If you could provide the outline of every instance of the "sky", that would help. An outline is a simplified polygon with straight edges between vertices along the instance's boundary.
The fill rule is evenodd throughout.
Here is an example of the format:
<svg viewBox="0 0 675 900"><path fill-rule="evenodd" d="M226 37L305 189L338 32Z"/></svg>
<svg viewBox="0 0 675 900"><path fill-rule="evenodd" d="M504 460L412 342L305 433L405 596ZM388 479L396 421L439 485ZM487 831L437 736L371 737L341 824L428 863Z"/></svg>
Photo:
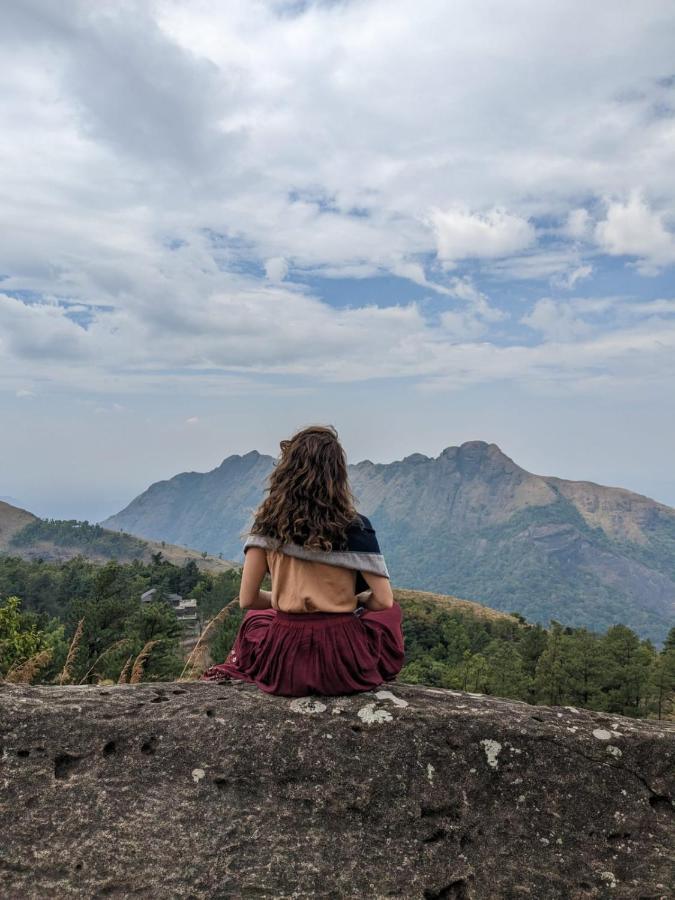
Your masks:
<svg viewBox="0 0 675 900"><path fill-rule="evenodd" d="M279 441L307 424L334 424L350 461L392 462L416 451L431 456L469 439L493 442L527 471L624 487L675 506L675 10L672 0L551 0L355 0L343 2L282 2L278 0L118 0L113 5L76 0L5 0L0 9L0 496L43 516L100 520L122 508L151 483L184 471L208 471L232 453L279 453Z"/></svg>

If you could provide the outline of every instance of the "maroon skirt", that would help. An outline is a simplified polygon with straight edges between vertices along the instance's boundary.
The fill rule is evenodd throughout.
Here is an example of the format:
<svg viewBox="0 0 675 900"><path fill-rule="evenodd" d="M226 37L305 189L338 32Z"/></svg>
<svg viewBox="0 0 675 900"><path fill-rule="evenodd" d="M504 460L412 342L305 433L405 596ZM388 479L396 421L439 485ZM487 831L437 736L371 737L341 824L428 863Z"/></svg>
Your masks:
<svg viewBox="0 0 675 900"><path fill-rule="evenodd" d="M231 650L225 662L212 666L203 673L200 680L216 682L233 678L256 684L262 691L287 696L305 696L309 694L338 695L370 690L396 677L404 663L404 640L401 627L402 610L395 601L391 608L375 611L360 608L354 613L319 612L294 614L272 609L248 610L245 614Z"/></svg>

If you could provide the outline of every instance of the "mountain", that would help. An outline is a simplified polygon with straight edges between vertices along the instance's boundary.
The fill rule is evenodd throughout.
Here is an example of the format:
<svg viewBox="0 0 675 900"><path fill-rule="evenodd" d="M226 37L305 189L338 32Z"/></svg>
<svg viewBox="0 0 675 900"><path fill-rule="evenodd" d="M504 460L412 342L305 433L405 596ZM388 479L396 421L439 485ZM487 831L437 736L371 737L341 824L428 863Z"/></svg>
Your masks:
<svg viewBox="0 0 675 900"><path fill-rule="evenodd" d="M3 501L8 504L18 507L20 502L20 501L15 498L10 496L5 495L0 497L0 502Z"/></svg>
<svg viewBox="0 0 675 900"><path fill-rule="evenodd" d="M238 564L212 556L203 557L199 551L158 541L153 541L83 522L72 520L43 520L28 511L0 501L0 555L14 555L26 559L41 558L50 561L65 561L81 554L96 562L106 562L113 558L121 562L129 562L136 558L146 563L151 561L151 554L161 552L166 560L180 566L192 558L200 569L216 572L227 570Z"/></svg>
<svg viewBox="0 0 675 900"><path fill-rule="evenodd" d="M207 473L190 472L178 474L171 479L154 483L119 513L100 522L105 528L123 530L149 538L194 546L216 554L220 552L229 559L243 560L241 535L263 496L264 483L273 466L273 458L253 450L243 456L233 455L226 458L220 466Z"/></svg>
<svg viewBox="0 0 675 900"><path fill-rule="evenodd" d="M38 517L24 509L12 505L0 499L0 549L5 549L9 544L14 535L33 522L38 521Z"/></svg>
<svg viewBox="0 0 675 900"><path fill-rule="evenodd" d="M602 631L618 621L660 644L675 619L675 509L629 490L535 474L522 469L494 443L471 441L445 448L436 459L417 452L387 465L366 460L349 466L349 478L360 509L373 522L395 586L471 598L499 610L514 611L546 626L552 617L564 624ZM229 455L218 468L206 473L188 472L154 484L122 510L102 523L105 527L194 546L241 561L242 534L264 494L265 482L276 460L253 450L243 456Z"/></svg>

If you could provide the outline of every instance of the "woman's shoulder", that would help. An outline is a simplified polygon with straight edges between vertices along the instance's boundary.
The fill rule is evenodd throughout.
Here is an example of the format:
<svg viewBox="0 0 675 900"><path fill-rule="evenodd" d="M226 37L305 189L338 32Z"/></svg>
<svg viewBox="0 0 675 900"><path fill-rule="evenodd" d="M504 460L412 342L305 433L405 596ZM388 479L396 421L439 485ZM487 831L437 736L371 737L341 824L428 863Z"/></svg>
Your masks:
<svg viewBox="0 0 675 900"><path fill-rule="evenodd" d="M347 534L348 550L376 553L380 552L375 529L369 519L362 514L358 514L358 518L348 527Z"/></svg>
<svg viewBox="0 0 675 900"><path fill-rule="evenodd" d="M375 529L369 518L361 513L358 513L346 529L346 543L343 539L342 546L336 550L349 551L380 552ZM252 546L261 547L268 550L277 550L282 549L279 540L269 535L257 533L248 533L243 548L244 553Z"/></svg>
<svg viewBox="0 0 675 900"><path fill-rule="evenodd" d="M361 513L357 513L355 518L349 527L350 530L366 530L374 532L374 528L368 517Z"/></svg>

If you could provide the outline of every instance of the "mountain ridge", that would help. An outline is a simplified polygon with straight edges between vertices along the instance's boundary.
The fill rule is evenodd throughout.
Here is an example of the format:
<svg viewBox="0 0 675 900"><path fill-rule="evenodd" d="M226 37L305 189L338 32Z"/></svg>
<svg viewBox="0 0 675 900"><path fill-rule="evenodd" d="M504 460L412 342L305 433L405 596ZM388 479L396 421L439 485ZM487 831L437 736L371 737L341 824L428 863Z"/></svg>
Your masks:
<svg viewBox="0 0 675 900"><path fill-rule="evenodd" d="M662 641L675 616L675 509L652 498L620 487L533 473L520 466L494 442L474 440L443 448L435 458L417 452L386 464L365 460L348 465L350 481L359 508L374 524L396 586L471 598L497 609L519 612L545 626L552 617L567 625L602 630L620 621L645 637ZM260 501L275 459L256 450L231 455L207 473L183 473L153 484L118 513L100 524L146 537L202 547L240 562L242 538Z"/></svg>

